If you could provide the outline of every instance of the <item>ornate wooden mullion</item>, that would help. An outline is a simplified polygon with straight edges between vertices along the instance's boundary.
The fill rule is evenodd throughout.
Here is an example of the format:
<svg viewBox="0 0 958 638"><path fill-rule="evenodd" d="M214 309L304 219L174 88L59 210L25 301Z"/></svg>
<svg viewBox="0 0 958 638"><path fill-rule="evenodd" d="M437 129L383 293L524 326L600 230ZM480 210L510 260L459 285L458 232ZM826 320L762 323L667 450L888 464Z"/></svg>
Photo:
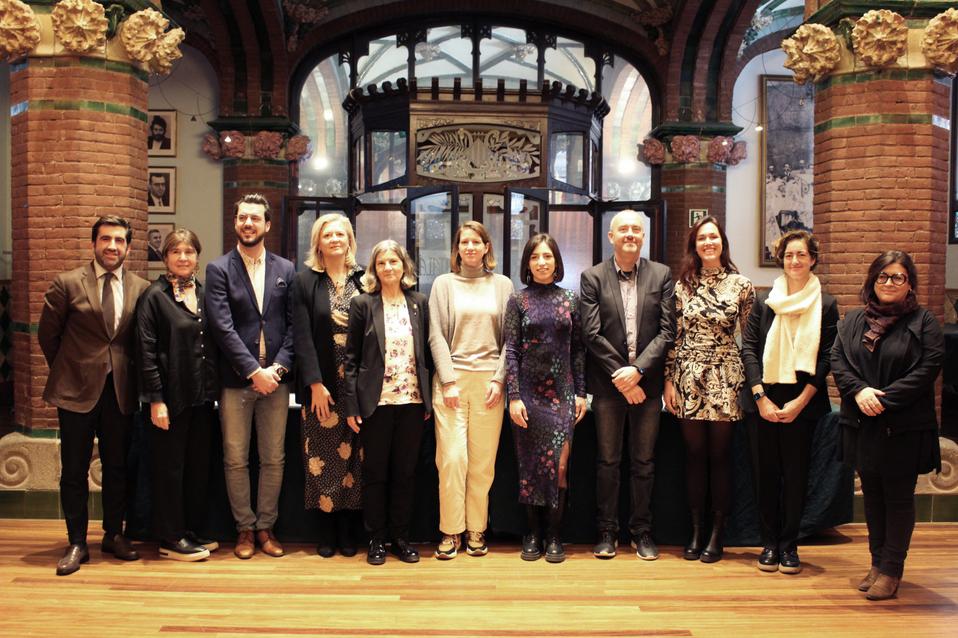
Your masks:
<svg viewBox="0 0 958 638"><path fill-rule="evenodd" d="M546 48L556 48L557 44L557 36L552 33L546 33L529 30L526 31L527 43L534 44L537 48L537 83L540 88L544 82L545 52Z"/></svg>
<svg viewBox="0 0 958 638"><path fill-rule="evenodd" d="M418 43L427 41L428 31L424 28L421 29L409 30L397 33L397 46L401 47L403 46L407 47L407 77L411 79L416 77L415 64L415 50Z"/></svg>

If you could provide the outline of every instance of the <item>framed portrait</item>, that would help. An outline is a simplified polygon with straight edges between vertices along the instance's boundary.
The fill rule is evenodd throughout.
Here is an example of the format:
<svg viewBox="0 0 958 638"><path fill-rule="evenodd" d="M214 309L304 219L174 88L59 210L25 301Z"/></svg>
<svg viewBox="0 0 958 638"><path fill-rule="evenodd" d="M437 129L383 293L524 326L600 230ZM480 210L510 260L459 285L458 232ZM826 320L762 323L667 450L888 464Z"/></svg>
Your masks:
<svg viewBox="0 0 958 638"><path fill-rule="evenodd" d="M814 98L813 84L796 85L789 76L761 75L760 82L761 120L760 200L760 266L774 267L773 248L775 241L786 232L797 229L812 231L813 223Z"/></svg>
<svg viewBox="0 0 958 638"><path fill-rule="evenodd" d="M163 242L168 234L174 230L174 223L170 222L157 222L149 221L147 235L148 264L150 268L162 268L162 256L161 249Z"/></svg>
<svg viewBox="0 0 958 638"><path fill-rule="evenodd" d="M156 167L150 166L148 170L147 194L148 202L148 214L171 214L175 213L176 189L176 167Z"/></svg>
<svg viewBox="0 0 958 638"><path fill-rule="evenodd" d="M173 110L148 110L148 130L146 143L149 157L176 157L177 139L177 112Z"/></svg>

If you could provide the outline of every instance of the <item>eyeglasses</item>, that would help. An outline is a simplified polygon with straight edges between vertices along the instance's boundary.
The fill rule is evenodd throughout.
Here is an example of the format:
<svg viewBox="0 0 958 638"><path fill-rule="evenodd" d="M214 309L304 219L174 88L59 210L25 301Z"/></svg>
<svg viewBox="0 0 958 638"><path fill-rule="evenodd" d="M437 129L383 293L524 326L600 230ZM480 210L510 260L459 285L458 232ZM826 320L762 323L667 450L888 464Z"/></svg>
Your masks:
<svg viewBox="0 0 958 638"><path fill-rule="evenodd" d="M895 286L903 286L908 280L907 274L901 273L889 274L885 272L880 272L876 279L876 284L883 285L890 281Z"/></svg>

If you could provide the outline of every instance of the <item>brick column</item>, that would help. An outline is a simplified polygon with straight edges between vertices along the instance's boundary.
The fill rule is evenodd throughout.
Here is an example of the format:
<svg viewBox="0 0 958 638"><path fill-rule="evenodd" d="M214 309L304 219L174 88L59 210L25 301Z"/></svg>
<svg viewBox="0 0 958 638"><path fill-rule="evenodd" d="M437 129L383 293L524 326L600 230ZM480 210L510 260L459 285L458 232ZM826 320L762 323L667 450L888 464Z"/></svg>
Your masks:
<svg viewBox="0 0 958 638"><path fill-rule="evenodd" d="M30 57L11 65L11 107L13 283L14 295L12 316L14 328L15 374L15 419L18 426L38 434L57 427L56 412L41 399L48 371L35 334L46 290L55 274L87 262L92 258L91 227L98 215L120 215L133 222L134 243L125 265L143 275L146 268L145 233L147 225L146 183L147 161L147 74L126 63L78 56Z"/></svg>
<svg viewBox="0 0 958 638"><path fill-rule="evenodd" d="M855 70L841 67L817 84L815 101L814 176L814 228L823 245L824 256L819 272L828 291L837 297L842 312L861 306L859 292L870 263L882 250L895 249L907 251L915 261L919 275L918 300L942 321L944 300L949 150L949 83L929 68L893 66L883 69ZM923 59L909 50L907 60Z"/></svg>
<svg viewBox="0 0 958 638"><path fill-rule="evenodd" d="M714 215L724 226L726 210L726 165L704 162L686 163L668 163L662 166L661 187L662 199L667 203L666 237L665 261L677 273L686 252L686 243L689 227L689 209L707 209L709 215Z"/></svg>

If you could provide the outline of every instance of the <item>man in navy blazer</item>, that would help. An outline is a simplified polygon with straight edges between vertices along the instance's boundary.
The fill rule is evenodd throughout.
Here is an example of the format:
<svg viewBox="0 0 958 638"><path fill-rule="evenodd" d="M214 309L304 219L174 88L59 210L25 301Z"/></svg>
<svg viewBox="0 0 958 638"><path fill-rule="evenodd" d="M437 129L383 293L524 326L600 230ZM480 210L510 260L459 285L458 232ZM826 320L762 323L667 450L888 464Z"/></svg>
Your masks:
<svg viewBox="0 0 958 638"><path fill-rule="evenodd" d="M587 352L586 367L587 390L593 395L592 404L597 434L597 495L599 540L592 551L597 558L613 558L616 553L619 525L618 517L620 464L626 426L629 440L631 505L629 529L637 556L644 560L655 560L659 554L651 535L651 497L654 474L654 450L658 432L664 379L664 362L675 335L673 284L669 267L640 257L645 234L642 214L632 210L622 210L612 219L608 236L614 251L613 257L583 272L580 285L582 325Z"/></svg>
<svg viewBox="0 0 958 638"><path fill-rule="evenodd" d="M270 209L268 201L260 194L247 194L234 205L234 226L238 241L236 248L209 264L206 273L206 309L211 331L221 351L220 366L222 385L220 407L227 491L239 535L233 552L241 559L251 558L258 544L266 554L279 557L285 553L272 531L278 515L278 501L283 478L285 435L290 392L286 376L293 365L292 301L289 292L296 270L291 262L266 250L264 240L270 228ZM256 512L252 511L248 465L254 414L260 463Z"/></svg>

